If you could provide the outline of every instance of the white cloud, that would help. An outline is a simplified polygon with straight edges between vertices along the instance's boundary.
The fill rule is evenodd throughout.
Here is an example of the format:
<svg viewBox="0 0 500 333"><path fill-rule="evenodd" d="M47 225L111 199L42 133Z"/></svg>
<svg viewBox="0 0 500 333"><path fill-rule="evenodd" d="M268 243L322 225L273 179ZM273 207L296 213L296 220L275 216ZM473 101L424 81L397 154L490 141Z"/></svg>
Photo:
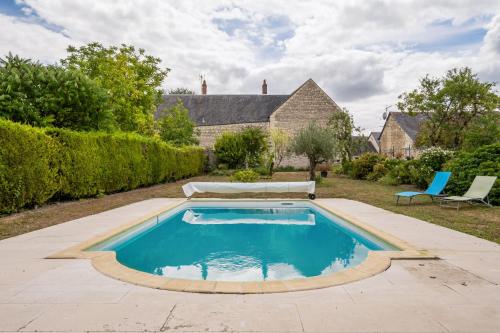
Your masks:
<svg viewBox="0 0 500 333"><path fill-rule="evenodd" d="M394 104L401 92L414 88L425 73L437 76L456 66L471 66L483 79L500 81L500 3L495 0L411 0L341 1L319 0L312 2L289 0L285 5L280 0L223 0L185 1L125 0L120 1L56 0L18 0L25 8L26 17L18 18L0 15L0 54L13 53L51 63L63 57L67 44L80 45L95 40L107 45L125 43L145 48L147 52L161 58L165 66L173 69L166 82L166 87L185 86L199 90L198 74L206 75L209 93L258 93L263 78L268 79L269 93L289 93L310 77L326 90L340 105L349 107L359 125L374 131L383 124L380 115L386 105ZM483 28L486 33L483 40L476 35L482 36Z"/></svg>

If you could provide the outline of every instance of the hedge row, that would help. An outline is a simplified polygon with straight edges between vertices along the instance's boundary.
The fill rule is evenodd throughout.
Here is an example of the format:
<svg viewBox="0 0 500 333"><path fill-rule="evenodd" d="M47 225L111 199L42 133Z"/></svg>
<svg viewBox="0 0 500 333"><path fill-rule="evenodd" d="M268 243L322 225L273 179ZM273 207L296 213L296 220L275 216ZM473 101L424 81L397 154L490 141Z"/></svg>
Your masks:
<svg viewBox="0 0 500 333"><path fill-rule="evenodd" d="M125 133L78 132L61 129L40 129L0 119L0 212L6 213L15 211L21 208L42 204L53 198L75 198L90 197L99 194L128 190L142 186L175 180L199 174L202 170L205 158L202 148L195 147L175 148L157 139L143 137L135 134Z"/></svg>

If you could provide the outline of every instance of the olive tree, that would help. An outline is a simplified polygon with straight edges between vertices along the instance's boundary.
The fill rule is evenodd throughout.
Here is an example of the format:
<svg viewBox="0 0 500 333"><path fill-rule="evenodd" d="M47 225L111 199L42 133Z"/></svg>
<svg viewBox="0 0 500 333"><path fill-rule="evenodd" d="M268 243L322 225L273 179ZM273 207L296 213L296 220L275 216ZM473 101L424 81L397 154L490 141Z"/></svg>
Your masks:
<svg viewBox="0 0 500 333"><path fill-rule="evenodd" d="M290 137L288 133L281 129L277 128L270 130L270 150L269 152L271 161L269 167L269 171L272 176L273 168L280 166L284 158L289 155L290 141Z"/></svg>
<svg viewBox="0 0 500 333"><path fill-rule="evenodd" d="M334 159L337 153L337 143L331 129L327 127L320 127L315 122L311 122L308 126L301 130L293 139L291 147L293 152L297 155L303 155L307 157L309 161L309 180L315 180L315 169L318 164Z"/></svg>

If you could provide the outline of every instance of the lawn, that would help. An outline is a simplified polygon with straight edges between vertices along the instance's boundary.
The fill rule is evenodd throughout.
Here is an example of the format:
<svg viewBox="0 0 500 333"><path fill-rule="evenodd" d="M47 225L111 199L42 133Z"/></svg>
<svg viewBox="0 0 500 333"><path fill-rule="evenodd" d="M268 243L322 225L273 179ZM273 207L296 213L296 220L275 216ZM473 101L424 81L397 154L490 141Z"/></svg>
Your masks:
<svg viewBox="0 0 500 333"><path fill-rule="evenodd" d="M324 183L316 188L317 198L344 198L356 200L398 213L410 216L500 243L500 207L489 208L476 206L472 207L467 206L459 211L439 207L426 198L417 199L415 204L411 206L403 205L396 206L393 194L399 191L415 189L411 186L389 186L367 181L354 180L343 177L337 176L325 179ZM187 180L148 187L126 192L109 195L99 198L52 204L39 208L0 218L0 239L6 238L89 215L94 214L135 202L157 197L184 197L180 186L188 181L227 181L228 177L201 176ZM273 181L302 181L307 179L307 174L303 172L276 173ZM283 194L246 194L236 195L204 194L203 197L222 197L233 198L252 197L256 198L271 197L283 197ZM306 198L305 194L298 193L287 196L294 198Z"/></svg>

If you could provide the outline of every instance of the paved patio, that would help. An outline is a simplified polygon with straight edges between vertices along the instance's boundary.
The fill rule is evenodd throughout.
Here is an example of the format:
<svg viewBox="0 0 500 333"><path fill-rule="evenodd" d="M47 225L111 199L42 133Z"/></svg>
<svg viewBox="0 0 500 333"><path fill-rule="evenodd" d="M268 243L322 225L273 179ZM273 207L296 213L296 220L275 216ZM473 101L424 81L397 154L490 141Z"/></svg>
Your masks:
<svg viewBox="0 0 500 333"><path fill-rule="evenodd" d="M8 239L0 242L0 331L129 331L222 332L485 332L500 332L500 246L494 243L358 202L341 199L322 199L316 201L332 206L377 228L402 239L419 248L430 250L442 260L394 260L388 270L371 278L340 286L311 291L257 295L221 295L193 294L150 289L129 284L109 278L96 271L86 259L42 259L47 256L147 214L169 203L173 199L152 199Z"/></svg>

